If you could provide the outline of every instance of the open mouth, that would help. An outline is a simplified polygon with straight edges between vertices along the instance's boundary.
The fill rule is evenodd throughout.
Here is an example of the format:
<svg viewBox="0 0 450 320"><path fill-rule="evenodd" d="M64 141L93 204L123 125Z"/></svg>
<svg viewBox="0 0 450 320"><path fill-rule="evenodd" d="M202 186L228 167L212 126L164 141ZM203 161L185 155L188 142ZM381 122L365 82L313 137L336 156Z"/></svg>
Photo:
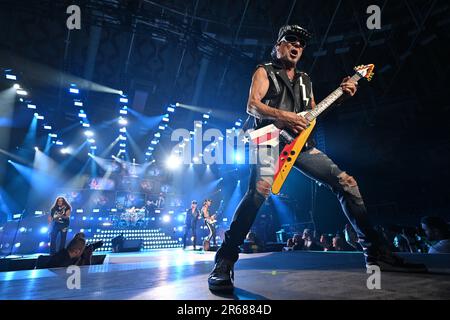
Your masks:
<svg viewBox="0 0 450 320"><path fill-rule="evenodd" d="M298 56L299 52L297 49L294 48L290 50L290 53L291 57L296 58Z"/></svg>

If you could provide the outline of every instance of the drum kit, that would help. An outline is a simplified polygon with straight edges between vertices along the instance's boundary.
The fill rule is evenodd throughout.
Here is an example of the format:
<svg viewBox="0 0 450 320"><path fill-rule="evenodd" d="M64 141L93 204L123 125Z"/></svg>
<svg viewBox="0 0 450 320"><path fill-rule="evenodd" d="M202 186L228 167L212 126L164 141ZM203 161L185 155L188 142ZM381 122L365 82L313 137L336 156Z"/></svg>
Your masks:
<svg viewBox="0 0 450 320"><path fill-rule="evenodd" d="M120 218L118 224L119 228L134 227L141 228L145 226L145 207L139 209L139 208L132 207L132 208L127 209L123 212L120 214Z"/></svg>

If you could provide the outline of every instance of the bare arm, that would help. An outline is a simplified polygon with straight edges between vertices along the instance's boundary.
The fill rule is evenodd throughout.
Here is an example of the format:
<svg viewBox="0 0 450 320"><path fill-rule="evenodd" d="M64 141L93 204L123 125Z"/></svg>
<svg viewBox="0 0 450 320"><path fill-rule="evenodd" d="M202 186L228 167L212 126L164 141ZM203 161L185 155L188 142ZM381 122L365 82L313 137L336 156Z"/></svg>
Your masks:
<svg viewBox="0 0 450 320"><path fill-rule="evenodd" d="M269 80L266 72L264 68L260 67L255 72L253 76L249 96L247 107L247 113L259 119L278 119L282 117L283 111L271 107L261 102L263 98L267 93L269 88Z"/></svg>
<svg viewBox="0 0 450 320"><path fill-rule="evenodd" d="M247 106L247 113L259 119L268 119L275 120L276 127L283 128L289 128L295 133L299 133L307 127L308 122L302 117L294 113L277 109L269 106L263 103L262 100L267 93L270 85L266 70L260 66L255 72L253 76Z"/></svg>

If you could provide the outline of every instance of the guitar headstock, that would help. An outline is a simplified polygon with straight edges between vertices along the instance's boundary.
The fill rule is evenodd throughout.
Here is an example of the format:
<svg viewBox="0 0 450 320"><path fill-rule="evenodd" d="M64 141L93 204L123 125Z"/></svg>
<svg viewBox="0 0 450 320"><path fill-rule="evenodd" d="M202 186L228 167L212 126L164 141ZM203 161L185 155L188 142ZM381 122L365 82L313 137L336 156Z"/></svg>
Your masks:
<svg viewBox="0 0 450 320"><path fill-rule="evenodd" d="M366 81L371 81L372 78L374 74L373 71L375 66L373 64L369 64L367 65L361 65L354 68L354 70L362 77L360 78L365 78L368 80Z"/></svg>

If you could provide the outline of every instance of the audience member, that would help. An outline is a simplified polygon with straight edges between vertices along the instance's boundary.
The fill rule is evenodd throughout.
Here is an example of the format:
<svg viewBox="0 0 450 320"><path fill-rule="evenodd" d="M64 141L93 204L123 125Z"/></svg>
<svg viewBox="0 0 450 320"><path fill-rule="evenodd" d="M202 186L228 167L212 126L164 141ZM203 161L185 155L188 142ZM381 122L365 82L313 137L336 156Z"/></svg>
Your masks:
<svg viewBox="0 0 450 320"><path fill-rule="evenodd" d="M313 232L309 229L305 228L303 232L302 238L304 241L304 250L313 251L322 251L323 249L321 246L316 243L315 237L313 237Z"/></svg>
<svg viewBox="0 0 450 320"><path fill-rule="evenodd" d="M331 239L329 235L327 234L322 234L319 241L320 245L321 246L323 251L330 251L332 248Z"/></svg>
<svg viewBox="0 0 450 320"><path fill-rule="evenodd" d="M421 219L421 225L425 233L428 240L433 243L429 249L428 253L450 253L450 233L449 226L442 217L430 216L426 216Z"/></svg>
<svg viewBox="0 0 450 320"><path fill-rule="evenodd" d="M332 239L332 249L330 250L337 251L345 251L345 244L343 238L338 234L336 234Z"/></svg>

